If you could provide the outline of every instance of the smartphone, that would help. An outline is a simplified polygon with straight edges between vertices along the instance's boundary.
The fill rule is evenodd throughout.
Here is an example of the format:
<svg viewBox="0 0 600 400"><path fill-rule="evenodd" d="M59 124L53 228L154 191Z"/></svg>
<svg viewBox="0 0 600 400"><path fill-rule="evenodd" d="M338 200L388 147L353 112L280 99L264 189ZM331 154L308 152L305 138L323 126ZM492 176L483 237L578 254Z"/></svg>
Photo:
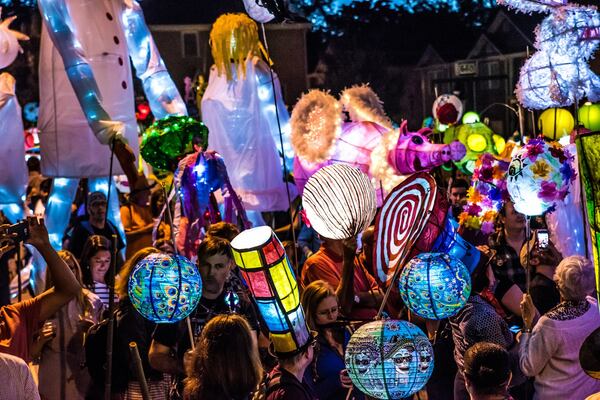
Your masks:
<svg viewBox="0 0 600 400"><path fill-rule="evenodd" d="M28 239L29 235L29 225L28 221L24 220L9 226L5 231L10 234L15 234L15 237L11 239L15 242L22 242Z"/></svg>
<svg viewBox="0 0 600 400"><path fill-rule="evenodd" d="M536 231L537 246L541 249L547 249L549 244L549 236L548 231L544 229L541 229Z"/></svg>

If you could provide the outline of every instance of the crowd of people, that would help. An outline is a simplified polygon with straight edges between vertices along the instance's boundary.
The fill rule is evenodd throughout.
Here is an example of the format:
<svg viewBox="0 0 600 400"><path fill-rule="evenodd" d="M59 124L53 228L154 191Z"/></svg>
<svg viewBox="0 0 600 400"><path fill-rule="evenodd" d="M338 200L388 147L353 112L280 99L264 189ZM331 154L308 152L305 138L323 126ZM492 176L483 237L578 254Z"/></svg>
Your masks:
<svg viewBox="0 0 600 400"><path fill-rule="evenodd" d="M237 225L220 221L207 227L195 259L203 284L202 297L189 319L173 324L154 324L136 311L127 293L128 280L137 263L152 253L173 253L180 247L170 239L170 225L156 218L165 201L161 190L144 189L142 202L138 193L120 199L126 238L121 237L115 224L107 219L107 198L102 192L87 192L83 181L61 251L53 250L42 218L30 216L28 244L39 252L47 265L43 288L38 292L23 285L20 302L6 302L0 310L0 399L104 399L107 333L101 334L112 306L114 327L111 397L117 399L141 399L146 386L151 399L320 399L325 400L370 398L354 386L344 363L345 350L354 329L376 318L386 292L373 277L373 225L356 238L333 240L322 237L299 219L292 225L298 232L297 255L292 241L284 241L299 282L300 299L312 338L293 354L279 354L270 342L269 333L233 257L230 243L240 231ZM409 319L428 333L435 351L435 370L429 382L416 397L434 399L584 399L600 391L600 381L589 377L579 364L579 351L584 340L600 326L593 264L583 257L562 255L551 241L542 247L534 232L530 238L525 237L525 220L508 201L496 220L496 230L485 243L478 243L483 256L472 274L472 291L465 306L451 318L433 323L418 318L392 296L384 308L385 318ZM29 251L19 246L5 223L0 230L3 270L14 264L16 251L22 251L27 262ZM447 185L452 214L456 216L464 203L470 183L460 178ZM128 349L132 341L138 346L145 382L143 386ZM34 171L31 185L45 181ZM44 198L35 196L30 201L44 203Z"/></svg>

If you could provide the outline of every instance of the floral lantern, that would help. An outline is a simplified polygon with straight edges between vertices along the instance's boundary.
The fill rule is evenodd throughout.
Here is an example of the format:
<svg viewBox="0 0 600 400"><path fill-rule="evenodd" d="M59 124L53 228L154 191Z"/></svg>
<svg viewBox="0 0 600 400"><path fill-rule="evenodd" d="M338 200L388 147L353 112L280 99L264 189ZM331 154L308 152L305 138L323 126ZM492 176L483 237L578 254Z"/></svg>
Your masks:
<svg viewBox="0 0 600 400"><path fill-rule="evenodd" d="M593 104L588 102L579 109L578 116L579 121L583 126L591 131L595 132L600 131L600 103Z"/></svg>
<svg viewBox="0 0 600 400"><path fill-rule="evenodd" d="M505 201L509 198L507 187L506 175L510 164L487 153L480 156L475 164L475 168L472 179L473 185L469 190L467 194L467 204L459 217L459 221L460 225L473 230L481 230L482 233L488 235L494 232L494 222Z"/></svg>
<svg viewBox="0 0 600 400"><path fill-rule="evenodd" d="M375 191L368 176L356 168L345 164L332 164L317 171L307 182L303 192L302 199L306 217L311 226L321 235L330 239L346 239L357 235L369 226L376 214L376 200Z"/></svg>
<svg viewBox="0 0 600 400"><path fill-rule="evenodd" d="M475 163L479 156L486 153L497 155L503 152L506 145L506 143L503 137L494 133L487 125L478 121L476 122L464 124L448 129L445 134L444 139L444 143L451 143L453 140L457 140L464 144L467 150L466 156L454 164L463 172L470 175L474 173ZM477 121L473 118L467 119Z"/></svg>
<svg viewBox="0 0 600 400"><path fill-rule="evenodd" d="M564 200L568 193L571 182L575 179L576 173L572 165L573 158L568 151L556 142L546 144L543 139L537 138L531 140L513 156L508 173L507 189L517 211L528 216L534 216L541 215L552 208L556 202Z"/></svg>
<svg viewBox="0 0 600 400"><path fill-rule="evenodd" d="M545 137L551 140L557 140L571 133L575 126L575 121L572 114L566 109L553 108L544 111L540 116L538 120L538 127Z"/></svg>
<svg viewBox="0 0 600 400"><path fill-rule="evenodd" d="M402 270L398 283L402 299L411 311L423 318L434 320L439 320L453 316L465 305L471 291L471 281L470 274L465 265L458 259L443 253L424 253L413 258Z"/></svg>
<svg viewBox="0 0 600 400"><path fill-rule="evenodd" d="M231 245L235 262L240 269L261 314L270 332L270 338L273 343L275 350L279 355L289 355L296 354L304 348L311 340L305 321L304 313L300 303L299 291L295 276L284 248L270 227L262 226L256 228L245 230L233 239Z"/></svg>
<svg viewBox="0 0 600 400"><path fill-rule="evenodd" d="M202 289L202 281L195 264L183 257L178 255L173 256L162 253L154 253L146 257L135 266L128 283L128 293L134 308L147 319L156 323L173 323L181 320L188 316L196 307L201 297Z"/></svg>
<svg viewBox="0 0 600 400"><path fill-rule="evenodd" d="M411 396L425 386L433 371L434 366L433 349L427 337L418 327L407 321L387 320L379 320L361 326L351 337L345 352L345 363L354 386L367 395L379 399L399 399Z"/></svg>

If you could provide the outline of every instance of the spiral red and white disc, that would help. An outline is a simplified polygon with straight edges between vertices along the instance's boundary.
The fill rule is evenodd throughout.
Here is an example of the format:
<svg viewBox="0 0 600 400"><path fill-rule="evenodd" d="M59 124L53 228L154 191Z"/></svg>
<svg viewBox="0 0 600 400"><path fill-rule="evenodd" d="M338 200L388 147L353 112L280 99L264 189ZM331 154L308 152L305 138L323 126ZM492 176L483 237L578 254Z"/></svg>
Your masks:
<svg viewBox="0 0 600 400"><path fill-rule="evenodd" d="M392 278L397 268L401 268L407 262L413 246L423 231L435 206L437 195L437 186L434 179L428 173L420 172L410 176L394 189L387 197L376 219L375 232L375 243L374 262L376 270L376 277L379 282L387 285Z"/></svg>

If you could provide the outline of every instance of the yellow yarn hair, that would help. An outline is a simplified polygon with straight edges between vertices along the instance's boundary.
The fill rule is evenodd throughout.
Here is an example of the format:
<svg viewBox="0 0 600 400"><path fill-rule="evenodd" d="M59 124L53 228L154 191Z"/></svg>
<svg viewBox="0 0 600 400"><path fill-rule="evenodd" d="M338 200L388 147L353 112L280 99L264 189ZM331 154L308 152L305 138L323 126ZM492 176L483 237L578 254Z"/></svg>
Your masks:
<svg viewBox="0 0 600 400"><path fill-rule="evenodd" d="M232 80L232 76L231 63L233 62L238 72L245 76L245 61L249 55L259 55L259 46L258 29L256 23L245 14L239 13L235 14L225 14L220 16L213 25L210 35L211 50L214 61L220 75L225 73L228 81Z"/></svg>

